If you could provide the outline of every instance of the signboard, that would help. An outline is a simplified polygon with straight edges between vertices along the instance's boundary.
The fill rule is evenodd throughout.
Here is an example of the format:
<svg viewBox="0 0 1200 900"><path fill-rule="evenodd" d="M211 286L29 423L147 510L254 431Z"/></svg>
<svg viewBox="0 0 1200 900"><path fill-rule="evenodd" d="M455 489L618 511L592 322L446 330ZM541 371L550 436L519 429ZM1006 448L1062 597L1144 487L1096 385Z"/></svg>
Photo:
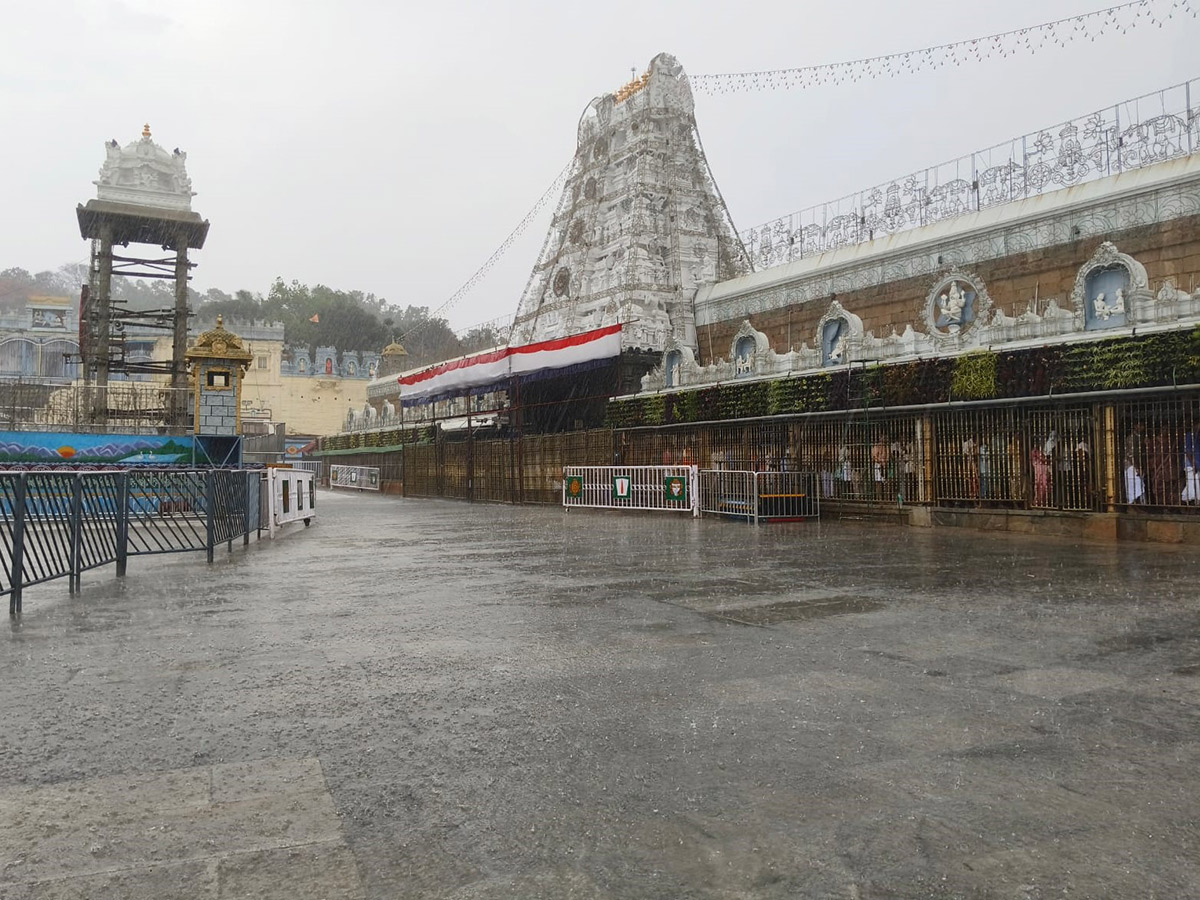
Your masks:
<svg viewBox="0 0 1200 900"><path fill-rule="evenodd" d="M687 503L688 499L687 476L683 476L669 475L664 477L664 486L666 498L668 502L676 502Z"/></svg>
<svg viewBox="0 0 1200 900"><path fill-rule="evenodd" d="M567 477L565 483L565 488L567 497L572 498L580 498L583 494L583 476L572 475Z"/></svg>
<svg viewBox="0 0 1200 900"><path fill-rule="evenodd" d="M612 479L612 499L617 500L628 500L632 498L632 478L629 476L617 476Z"/></svg>

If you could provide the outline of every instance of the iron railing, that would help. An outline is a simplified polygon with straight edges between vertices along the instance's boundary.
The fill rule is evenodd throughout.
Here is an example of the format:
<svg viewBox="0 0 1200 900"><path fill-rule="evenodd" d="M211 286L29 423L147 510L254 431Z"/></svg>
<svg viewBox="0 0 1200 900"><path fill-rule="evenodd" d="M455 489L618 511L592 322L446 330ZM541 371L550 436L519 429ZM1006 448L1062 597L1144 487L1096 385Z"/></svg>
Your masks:
<svg viewBox="0 0 1200 900"><path fill-rule="evenodd" d="M521 503L561 503L564 466L696 466L705 471L813 472L818 499L848 506L900 507L921 506L1072 512L1132 512L1200 516L1200 390L1181 388L1140 392L1113 392L1053 400L1046 398L815 413L735 421L678 424L482 440L409 444L393 451L333 457L378 466L382 489L407 495Z"/></svg>
<svg viewBox="0 0 1200 900"><path fill-rule="evenodd" d="M699 501L701 514L740 518L757 523L761 521L806 519L819 517L820 494L817 475L812 472L782 471L706 470L699 471Z"/></svg>
<svg viewBox="0 0 1200 900"><path fill-rule="evenodd" d="M762 269L1052 191L1191 154L1200 149L1200 82L1199 78L1047 128L841 198L796 212L744 231L740 234L755 266Z"/></svg>
<svg viewBox="0 0 1200 900"><path fill-rule="evenodd" d="M261 528L260 501L262 472L239 470L176 471L134 470L115 472L0 472L0 594L10 594L10 615L21 612L23 588L68 576L72 593L78 590L81 572L114 563L117 575L124 575L128 556L206 550L211 562L216 545L242 537L248 542L250 532Z"/></svg>

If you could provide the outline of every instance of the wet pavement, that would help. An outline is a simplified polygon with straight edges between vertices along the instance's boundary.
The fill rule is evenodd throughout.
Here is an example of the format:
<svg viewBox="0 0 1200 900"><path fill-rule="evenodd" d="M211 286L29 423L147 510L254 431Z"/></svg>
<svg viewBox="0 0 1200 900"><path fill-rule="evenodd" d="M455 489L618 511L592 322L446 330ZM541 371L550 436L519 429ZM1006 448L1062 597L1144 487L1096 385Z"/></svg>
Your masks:
<svg viewBox="0 0 1200 900"><path fill-rule="evenodd" d="M131 560L124 581L105 568L85 575L82 595L68 598L65 581L28 590L23 618L0 639L0 898L649 898L1200 897L1200 599L1197 552L1184 546L1079 544L1063 539L833 522L748 526L733 522L324 494L317 523L204 562L202 554Z"/></svg>

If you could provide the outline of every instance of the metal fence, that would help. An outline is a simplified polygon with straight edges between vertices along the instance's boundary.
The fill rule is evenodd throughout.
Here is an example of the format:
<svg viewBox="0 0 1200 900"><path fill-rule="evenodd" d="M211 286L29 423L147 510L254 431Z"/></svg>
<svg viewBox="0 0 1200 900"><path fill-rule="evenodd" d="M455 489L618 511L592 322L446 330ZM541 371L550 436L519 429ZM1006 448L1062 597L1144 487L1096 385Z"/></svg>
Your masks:
<svg viewBox="0 0 1200 900"><path fill-rule="evenodd" d="M156 434L165 431L183 433L184 429L174 426L174 410L186 407L192 389L177 389L159 381L111 381L102 386L77 383L56 384L44 381L0 381L0 424L11 430L59 429L67 426L71 431L103 433L111 431Z"/></svg>
<svg viewBox="0 0 1200 900"><path fill-rule="evenodd" d="M330 470L330 487L359 490L379 491L381 487L380 469L376 467L344 465L331 465Z"/></svg>
<svg viewBox="0 0 1200 900"><path fill-rule="evenodd" d="M688 467L717 471L812 473L817 500L852 508L925 506L1077 512L1141 511L1175 515L1200 515L1200 390L1177 389L1017 401L944 404L900 409L866 409L725 422L694 423L454 442L442 441L407 445L394 451L341 457L353 462L378 462L383 488L410 495L523 503L562 503L564 466Z"/></svg>
<svg viewBox="0 0 1200 900"><path fill-rule="evenodd" d="M1200 80L1194 80L1118 104L1064 123L916 172L827 203L805 209L749 229L740 234L755 266L761 269L996 206L1184 156L1200 150Z"/></svg>
<svg viewBox="0 0 1200 900"><path fill-rule="evenodd" d="M304 471L312 473L318 481L322 480L324 463L318 460L293 460L281 459L280 462L286 464L295 470Z"/></svg>
<svg viewBox="0 0 1200 900"><path fill-rule="evenodd" d="M124 575L128 556L206 550L211 562L216 545L242 537L248 543L250 531L260 528L259 510L262 472L238 470L170 471L132 471L114 472L0 472L0 593L10 595L10 615L21 612L23 588L67 576L73 593L78 590L81 572L114 563L117 575Z"/></svg>
<svg viewBox="0 0 1200 900"><path fill-rule="evenodd" d="M580 507L656 511L688 512L695 516L699 515L697 492L697 469L693 466L673 466L568 466L563 468L562 485L562 503L565 508Z"/></svg>
<svg viewBox="0 0 1200 900"><path fill-rule="evenodd" d="M818 517L820 502L819 479L815 472L783 471L758 472L743 470L699 470L699 501L702 514L741 518L757 523L764 521L798 520Z"/></svg>
<svg viewBox="0 0 1200 900"><path fill-rule="evenodd" d="M927 467L931 431L922 416L859 412L834 416L813 416L791 420L736 422L623 431L616 440L620 461L646 465L652 460L695 460L704 469L761 472L815 472L817 492L821 498L862 502L923 503L932 496Z"/></svg>
<svg viewBox="0 0 1200 900"><path fill-rule="evenodd" d="M1143 510L1174 514L1200 513L1200 392L1184 390L1119 398L967 404L920 409L842 412L784 419L625 429L614 436L619 460L636 466L675 459L696 461L703 470L752 472L813 472L820 500L879 506L930 505L948 507L1047 510L1074 512Z"/></svg>

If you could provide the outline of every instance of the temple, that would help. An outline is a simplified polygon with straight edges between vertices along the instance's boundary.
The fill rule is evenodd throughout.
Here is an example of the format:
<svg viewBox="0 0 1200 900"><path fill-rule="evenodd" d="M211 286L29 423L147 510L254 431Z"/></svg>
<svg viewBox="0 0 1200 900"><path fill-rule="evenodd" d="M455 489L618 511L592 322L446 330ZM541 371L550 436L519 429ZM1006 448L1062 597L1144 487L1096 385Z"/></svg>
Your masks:
<svg viewBox="0 0 1200 900"><path fill-rule="evenodd" d="M654 57L645 73L617 91L592 100L578 124L577 149L548 234L517 309L512 342L523 344L568 336L620 323L624 348L663 350L668 340L695 344L693 300L700 287L751 272L749 259L709 170L696 126L692 94L683 67L666 53Z"/></svg>
<svg viewBox="0 0 1200 900"><path fill-rule="evenodd" d="M660 54L642 77L588 105L562 197L520 303L510 342L494 351L378 379L368 387L368 404L319 449L354 462L357 447L373 447L363 466L398 460L391 488L417 495L553 502L561 495L564 465L657 465L682 458L704 469L813 472L826 508L895 516L915 524L951 524L1063 534L1200 541L1200 521L1170 519L1200 507L1200 136L1199 81L1114 105L736 233L700 150L686 78L674 58Z"/></svg>

